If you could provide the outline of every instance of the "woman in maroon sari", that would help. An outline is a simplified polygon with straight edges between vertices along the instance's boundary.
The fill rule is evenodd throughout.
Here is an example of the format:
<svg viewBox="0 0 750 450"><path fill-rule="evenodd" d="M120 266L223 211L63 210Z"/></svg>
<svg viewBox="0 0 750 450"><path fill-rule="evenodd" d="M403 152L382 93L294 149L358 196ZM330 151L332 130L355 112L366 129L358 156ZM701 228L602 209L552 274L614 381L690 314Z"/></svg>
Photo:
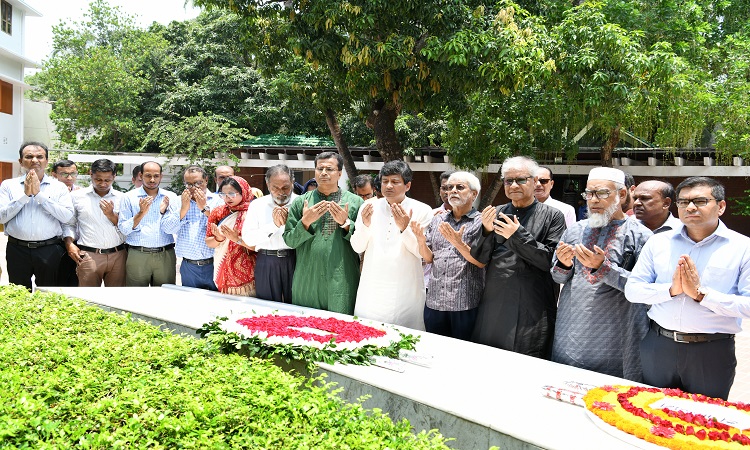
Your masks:
<svg viewBox="0 0 750 450"><path fill-rule="evenodd" d="M235 175L224 180L219 187L219 196L224 199L225 204L211 211L208 221L206 240L207 245L215 249L214 256L214 281L220 292L233 295L250 296L255 296L255 282L254 273L256 258L256 252L244 245L240 234L248 206L254 197L249 184L242 178Z"/></svg>

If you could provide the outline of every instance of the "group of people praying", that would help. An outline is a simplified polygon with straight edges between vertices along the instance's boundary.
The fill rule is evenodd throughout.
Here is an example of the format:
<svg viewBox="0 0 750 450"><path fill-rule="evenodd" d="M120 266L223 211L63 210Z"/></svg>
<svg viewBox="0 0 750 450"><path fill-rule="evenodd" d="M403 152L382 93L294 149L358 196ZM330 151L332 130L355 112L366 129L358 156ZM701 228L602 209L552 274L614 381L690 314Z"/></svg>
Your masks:
<svg viewBox="0 0 750 450"><path fill-rule="evenodd" d="M344 161L337 152L322 152L315 159L315 185L298 195L294 193L294 173L284 164L269 167L264 176L269 194L262 196L226 166L216 170L216 192L209 188L208 173L198 165L187 166L183 174L184 190L180 196L160 187L162 166L153 160L139 166L142 185L124 194L112 188L117 168L111 160L100 159L91 164L91 186L73 190L69 166L53 167L53 176L46 175L48 151L42 143L27 143L18 152L24 175L4 181L0 187L0 223L5 224L9 280L31 289L33 275L37 286L59 285L72 279L78 286L155 286L175 282L178 256L182 285L331 311L452 337L661 387L672 387L726 399L734 379L736 363L734 337L741 329L741 318L750 317L750 238L727 228L720 218L726 209L725 188L711 177L689 177L675 187L663 180L648 180L637 185L622 170L606 167L592 168L581 196L588 209L587 219L576 221L575 207L549 197L554 183L552 171L523 156L507 158L500 169L508 203L476 210L481 181L469 171L446 172L440 176L441 205L435 208L409 197L413 174L408 164L401 160L385 162L374 180L367 174L352 179L352 192L339 186ZM669 211L675 205L678 218Z"/></svg>

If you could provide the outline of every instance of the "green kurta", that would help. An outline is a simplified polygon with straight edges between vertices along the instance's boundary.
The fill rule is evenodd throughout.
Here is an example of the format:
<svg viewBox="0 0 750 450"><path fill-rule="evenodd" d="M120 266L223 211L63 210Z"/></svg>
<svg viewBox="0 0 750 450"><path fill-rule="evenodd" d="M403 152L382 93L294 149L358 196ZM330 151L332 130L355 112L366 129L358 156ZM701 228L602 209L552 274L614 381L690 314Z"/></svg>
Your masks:
<svg viewBox="0 0 750 450"><path fill-rule="evenodd" d="M293 304L347 314L353 314L360 274L359 269L359 255L351 248L350 241L358 211L363 202L361 198L347 191L340 190L341 198L338 202L342 207L349 203L348 217L351 221L348 233L334 222L332 234L325 234L324 229L325 220L331 220L329 212L315 222L306 231L301 221L304 203L307 200L309 208L321 201L335 199L336 193L324 197L317 189L300 195L290 205L283 238L289 247L296 249L296 265L292 287Z"/></svg>

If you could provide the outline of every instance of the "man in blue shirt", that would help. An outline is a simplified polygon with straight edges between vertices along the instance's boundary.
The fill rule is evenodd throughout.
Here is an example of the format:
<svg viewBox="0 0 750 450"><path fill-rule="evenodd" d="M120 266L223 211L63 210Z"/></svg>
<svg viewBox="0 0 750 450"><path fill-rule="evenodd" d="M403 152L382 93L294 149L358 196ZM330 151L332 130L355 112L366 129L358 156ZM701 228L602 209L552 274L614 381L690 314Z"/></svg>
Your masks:
<svg viewBox="0 0 750 450"><path fill-rule="evenodd" d="M750 317L750 238L728 229L719 218L726 211L725 190L716 180L705 177L690 177L676 187L678 213L683 226L675 230L654 235L646 244L627 282L625 293L629 302L649 304L650 330L641 343L641 358L645 383L660 387L678 388L691 392L726 399L734 380L736 365L734 334L741 332L741 319Z"/></svg>
<svg viewBox="0 0 750 450"><path fill-rule="evenodd" d="M168 209L177 202L176 194L159 188L162 176L162 168L159 163L151 161L142 164L142 187L129 191L121 201L118 227L126 238L129 248L126 270L126 286L159 286L163 284L174 284L176 279L176 262L174 238L172 234L176 232L179 226L178 216Z"/></svg>
<svg viewBox="0 0 750 450"><path fill-rule="evenodd" d="M202 167L195 165L186 167L183 178L185 188L180 198L179 207L175 208L174 214L178 214L179 224L175 248L176 256L181 257L180 272L182 285L186 286L212 290L217 290L213 280L214 264L214 250L206 245L205 241L208 218L210 210L224 203L219 196L208 190L208 175Z"/></svg>

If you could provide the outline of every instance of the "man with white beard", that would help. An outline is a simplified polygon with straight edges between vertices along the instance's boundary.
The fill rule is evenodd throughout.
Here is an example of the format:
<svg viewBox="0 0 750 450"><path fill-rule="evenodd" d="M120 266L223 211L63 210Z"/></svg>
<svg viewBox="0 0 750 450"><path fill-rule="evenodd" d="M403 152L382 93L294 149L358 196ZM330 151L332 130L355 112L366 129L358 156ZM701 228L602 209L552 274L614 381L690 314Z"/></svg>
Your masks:
<svg viewBox="0 0 750 450"><path fill-rule="evenodd" d="M255 270L256 298L288 303L292 301L292 283L296 262L296 253L282 240L288 215L288 209L291 201L298 196L293 193L294 175L291 169L285 165L279 164L269 168L264 176L270 195L258 198L250 203L241 233L242 241L246 247L256 251L258 255Z"/></svg>
<svg viewBox="0 0 750 450"><path fill-rule="evenodd" d="M621 207L627 196L624 173L618 169L599 167L591 170L583 197L587 201L589 219L580 221L566 230L553 258L552 274L554 281L563 284L559 302L552 354L553 361L636 381L642 380L639 345L649 326L645 305L628 302L624 294L624 287L641 250L652 232L638 221L627 217Z"/></svg>

